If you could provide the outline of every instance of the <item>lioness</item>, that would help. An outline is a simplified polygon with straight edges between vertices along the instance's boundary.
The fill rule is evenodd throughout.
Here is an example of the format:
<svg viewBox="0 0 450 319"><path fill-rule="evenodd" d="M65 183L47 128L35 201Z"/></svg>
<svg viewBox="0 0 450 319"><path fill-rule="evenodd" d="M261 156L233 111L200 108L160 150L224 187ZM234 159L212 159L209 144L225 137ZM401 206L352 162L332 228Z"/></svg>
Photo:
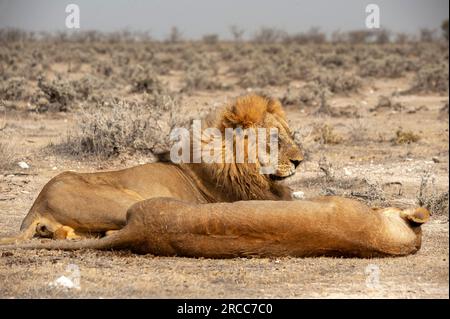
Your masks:
<svg viewBox="0 0 450 319"><path fill-rule="evenodd" d="M245 257L312 256L335 256L358 257L399 256L415 253L421 247L421 230L420 225L428 220L429 214L425 208L402 210L396 208L372 209L357 201L338 197L322 197L307 201L242 201L231 203L197 204L184 202L169 198L155 198L136 203L128 210L126 226L112 235L99 239L82 240L74 242L58 241L34 244L21 244L7 248L39 248L72 250L85 248L98 249L129 249L138 253L150 253L155 255L218 258Z"/></svg>
<svg viewBox="0 0 450 319"><path fill-rule="evenodd" d="M158 197L168 197L198 204L221 202L232 202L242 200L291 200L291 193L289 188L277 182L294 174L296 168L303 159L302 152L294 142L281 105L277 100L256 95L237 98L234 102L215 113L216 117L210 117L207 121L207 126L217 128L223 133L226 128L248 127L265 128L277 128L279 137L278 165L274 174L264 175L259 173L260 163L202 163L194 164L153 163L112 172L85 173L65 172L51 179L43 188L21 225L21 232L17 237L0 239L0 243L8 243L28 239L34 236L70 239L90 235L103 235L107 232L121 229L126 223L126 211L131 205L143 200Z"/></svg>

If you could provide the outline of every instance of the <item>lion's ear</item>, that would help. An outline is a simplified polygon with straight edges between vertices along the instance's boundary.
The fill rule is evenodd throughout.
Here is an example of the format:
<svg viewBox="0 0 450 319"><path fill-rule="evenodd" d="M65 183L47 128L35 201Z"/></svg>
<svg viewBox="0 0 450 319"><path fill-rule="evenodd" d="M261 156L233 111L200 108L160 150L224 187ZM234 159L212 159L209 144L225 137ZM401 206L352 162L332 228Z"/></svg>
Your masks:
<svg viewBox="0 0 450 319"><path fill-rule="evenodd" d="M277 99L272 98L268 98L267 111L270 113L275 114L281 117L281 118L285 119L285 114L283 110L281 102Z"/></svg>

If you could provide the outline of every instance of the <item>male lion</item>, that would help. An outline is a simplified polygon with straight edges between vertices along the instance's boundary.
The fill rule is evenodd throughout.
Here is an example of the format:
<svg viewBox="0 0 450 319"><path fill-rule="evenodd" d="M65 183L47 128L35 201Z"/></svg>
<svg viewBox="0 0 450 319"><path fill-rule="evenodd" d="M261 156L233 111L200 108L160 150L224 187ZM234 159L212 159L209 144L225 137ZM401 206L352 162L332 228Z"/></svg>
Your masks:
<svg viewBox="0 0 450 319"><path fill-rule="evenodd" d="M201 163L193 164L153 163L116 171L91 173L64 172L50 180L41 191L21 225L21 232L17 237L0 239L2 244L28 239L34 236L68 239L91 235L103 235L107 232L121 229L126 223L126 212L129 207L142 200L159 197L168 197L192 203L199 204L245 200L291 200L291 193L289 188L277 182L294 174L296 168L303 159L302 152L293 140L281 104L277 100L256 95L238 98L218 112L216 117L208 120L207 124L218 129L223 133L226 128L277 128L279 137L279 152L277 168L274 174L264 175L259 173L260 163Z"/></svg>
<svg viewBox="0 0 450 319"><path fill-rule="evenodd" d="M72 242L66 241L56 241L44 243L21 244L14 246L3 246L2 249L16 248L75 249L129 249L138 253L148 253L165 256L179 256L212 258L292 256L296 257L317 256L373 257L386 256L400 256L415 253L421 247L421 230L420 225L428 220L429 212L423 208L404 210L394 208L372 209L357 201L338 197L321 197L307 201L242 201L231 203L198 204L185 202L170 198L157 198L141 201L135 204L128 210L126 226L112 235L99 239L84 240Z"/></svg>

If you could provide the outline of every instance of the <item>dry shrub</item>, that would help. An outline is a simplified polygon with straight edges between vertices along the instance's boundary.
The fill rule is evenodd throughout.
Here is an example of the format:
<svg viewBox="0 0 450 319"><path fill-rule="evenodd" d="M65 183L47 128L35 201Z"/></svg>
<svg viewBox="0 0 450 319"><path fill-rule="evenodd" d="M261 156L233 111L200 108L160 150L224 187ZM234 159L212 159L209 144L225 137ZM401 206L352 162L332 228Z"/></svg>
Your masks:
<svg viewBox="0 0 450 319"><path fill-rule="evenodd" d="M286 72L278 67L273 63L269 61L261 62L263 61L255 63L253 66L248 67L248 71L243 74L239 82L239 86L246 88L271 86L284 85L289 83L290 79L286 76Z"/></svg>
<svg viewBox="0 0 450 319"><path fill-rule="evenodd" d="M0 83L0 99L18 101L16 100L20 100L25 97L26 93L26 82L24 78L22 77L12 77L7 80Z"/></svg>
<svg viewBox="0 0 450 319"><path fill-rule="evenodd" d="M381 109L386 109L391 110L400 111L403 109L403 105L401 103L392 101L390 97L382 95L379 95L377 105L370 109L371 112L380 110Z"/></svg>
<svg viewBox="0 0 450 319"><path fill-rule="evenodd" d="M41 78L38 81L38 86L48 101L48 104L43 103L42 107L38 111L42 112L49 111L55 111L64 112L69 111L72 106L73 101L76 99L77 94L74 90L73 86L69 81L63 80L54 80L49 82Z"/></svg>
<svg viewBox="0 0 450 319"><path fill-rule="evenodd" d="M340 92L345 94L353 92L358 92L362 85L362 82L360 78L352 74L348 74L334 73L328 74L324 73L326 74L321 74L315 78L315 81L319 83L320 86L327 88L330 92L339 94Z"/></svg>
<svg viewBox="0 0 450 319"><path fill-rule="evenodd" d="M129 80L132 86L132 92L142 93L144 92L150 94L158 94L164 92L164 87L162 83L159 79L157 72L151 67L139 65L127 71Z"/></svg>
<svg viewBox="0 0 450 319"><path fill-rule="evenodd" d="M411 131L404 131L400 129L396 131L396 135L393 141L396 144L409 144L418 142L420 140L420 136L416 134Z"/></svg>
<svg viewBox="0 0 450 319"><path fill-rule="evenodd" d="M341 136L334 132L334 128L327 124L323 125L315 128L313 132L314 137L314 141L318 142L322 144L338 144L340 143L344 140Z"/></svg>
<svg viewBox="0 0 450 319"><path fill-rule="evenodd" d="M309 59L304 60L298 59L297 55L287 52L281 57L279 59L276 63L279 72L281 72L289 81L293 80L304 81L309 81L313 79L317 72L317 66L314 62L307 60Z"/></svg>
<svg viewBox="0 0 450 319"><path fill-rule="evenodd" d="M423 174L421 178L421 182L418 193L416 198L417 204L428 209L433 215L448 215L449 203L449 194L448 190L443 192L438 192L435 185L435 178L431 176L431 172L428 171Z"/></svg>
<svg viewBox="0 0 450 319"><path fill-rule="evenodd" d="M93 66L93 67L98 74L107 78L114 74L114 68L113 64L109 61L97 61Z"/></svg>
<svg viewBox="0 0 450 319"><path fill-rule="evenodd" d="M398 78L403 76L405 71L410 71L414 69L414 64L410 61L402 57L395 55L387 55L389 56L380 59L376 59L370 58L366 60L361 61L359 68L359 75L363 77L369 77L392 78Z"/></svg>
<svg viewBox="0 0 450 319"><path fill-rule="evenodd" d="M302 45L307 44L313 43L314 44L321 44L326 42L326 34L320 31L320 29L316 27L314 27L307 31L308 32L293 34L294 35L286 34L283 37L283 43L290 44L294 43Z"/></svg>
<svg viewBox="0 0 450 319"><path fill-rule="evenodd" d="M412 84L411 88L403 93L435 93L444 94L449 92L449 77L448 64L444 63L440 64L428 64L419 70L416 74Z"/></svg>
<svg viewBox="0 0 450 319"><path fill-rule="evenodd" d="M318 62L323 66L327 68L340 68L345 67L351 64L352 62L347 55L345 55L334 53L328 53L318 56Z"/></svg>
<svg viewBox="0 0 450 319"><path fill-rule="evenodd" d="M257 43L274 43L282 39L285 34L283 31L274 28L266 27L261 27L254 35L252 40Z"/></svg>
<svg viewBox="0 0 450 319"><path fill-rule="evenodd" d="M170 143L169 138L172 128L180 124L180 117L179 103L175 98L165 95L160 95L149 100L149 105L145 105L123 101L116 101L108 107L97 105L96 107L88 106L79 111L76 130L69 132L66 140L62 144L54 146L55 151L72 155L93 155L101 157L109 157L124 153L132 153L137 151L145 153L150 152L156 154L168 151Z"/></svg>
<svg viewBox="0 0 450 319"><path fill-rule="evenodd" d="M71 85L76 93L76 99L80 101L88 101L95 102L99 101L104 93L105 89L108 91L110 83L104 80L91 75L87 75L76 81L71 81Z"/></svg>
<svg viewBox="0 0 450 319"><path fill-rule="evenodd" d="M442 34L445 40L446 39L448 42L449 38L449 19L447 19L442 22L441 27Z"/></svg>
<svg viewBox="0 0 450 319"><path fill-rule="evenodd" d="M184 85L183 88L183 92L191 92L201 90L218 90L224 88L219 81L220 80L215 79L213 72L210 70L203 69L196 65L194 65L188 69L184 77L183 81Z"/></svg>
<svg viewBox="0 0 450 319"><path fill-rule="evenodd" d="M306 84L300 88L295 88L289 87L281 98L282 105L296 105L317 106L321 102L321 98L323 94L324 89L316 82L312 82Z"/></svg>
<svg viewBox="0 0 450 319"><path fill-rule="evenodd" d="M289 86L283 95L280 99L281 103L285 106L290 105L294 105L299 104L299 96L298 89L294 88L293 88Z"/></svg>
<svg viewBox="0 0 450 319"><path fill-rule="evenodd" d="M367 204L371 206L386 206L388 205L386 201L386 195L381 185L377 182L370 182L366 179L362 179L363 185L360 189L354 189L350 192L349 197L361 199Z"/></svg>
<svg viewBox="0 0 450 319"><path fill-rule="evenodd" d="M202 41L206 44L211 45L213 45L217 44L219 40L219 36L216 34L207 34L202 37Z"/></svg>

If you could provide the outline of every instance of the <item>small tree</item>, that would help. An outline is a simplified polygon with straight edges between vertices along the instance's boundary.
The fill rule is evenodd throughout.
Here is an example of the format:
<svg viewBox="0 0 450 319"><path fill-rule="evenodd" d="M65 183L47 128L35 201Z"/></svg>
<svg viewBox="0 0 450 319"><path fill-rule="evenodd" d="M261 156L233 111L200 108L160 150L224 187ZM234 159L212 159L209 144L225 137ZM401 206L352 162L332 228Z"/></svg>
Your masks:
<svg viewBox="0 0 450 319"><path fill-rule="evenodd" d="M443 36L448 42L449 38L449 20L447 19L448 20L444 20L441 25L441 29L443 34Z"/></svg>
<svg viewBox="0 0 450 319"><path fill-rule="evenodd" d="M348 41L352 44L368 43L373 36L374 34L374 32L366 30L356 30L348 32Z"/></svg>
<svg viewBox="0 0 450 319"><path fill-rule="evenodd" d="M234 41L241 41L244 33L245 31L241 28L235 25L232 25L230 28L230 32L232 33Z"/></svg>
<svg viewBox="0 0 450 319"><path fill-rule="evenodd" d="M203 36L202 41L206 44L212 45L217 44L219 40L219 36L216 34L208 34Z"/></svg>
<svg viewBox="0 0 450 319"><path fill-rule="evenodd" d="M420 31L420 40L423 42L432 42L435 38L436 30L426 28L422 28Z"/></svg>
<svg viewBox="0 0 450 319"><path fill-rule="evenodd" d="M182 41L182 34L180 30L175 26L171 28L171 31L169 35L168 41L172 43L176 43Z"/></svg>
<svg viewBox="0 0 450 319"><path fill-rule="evenodd" d="M376 33L376 42L379 44L385 44L390 42L390 32L387 30L380 30L380 31Z"/></svg>
<svg viewBox="0 0 450 319"><path fill-rule="evenodd" d="M269 27L261 27L255 34L253 38L253 41L257 43L273 43L277 42L284 36L283 32L277 29Z"/></svg>
<svg viewBox="0 0 450 319"><path fill-rule="evenodd" d="M410 40L410 36L409 38L408 34L404 33L398 33L396 36L395 42L399 44L403 44L408 42Z"/></svg>

